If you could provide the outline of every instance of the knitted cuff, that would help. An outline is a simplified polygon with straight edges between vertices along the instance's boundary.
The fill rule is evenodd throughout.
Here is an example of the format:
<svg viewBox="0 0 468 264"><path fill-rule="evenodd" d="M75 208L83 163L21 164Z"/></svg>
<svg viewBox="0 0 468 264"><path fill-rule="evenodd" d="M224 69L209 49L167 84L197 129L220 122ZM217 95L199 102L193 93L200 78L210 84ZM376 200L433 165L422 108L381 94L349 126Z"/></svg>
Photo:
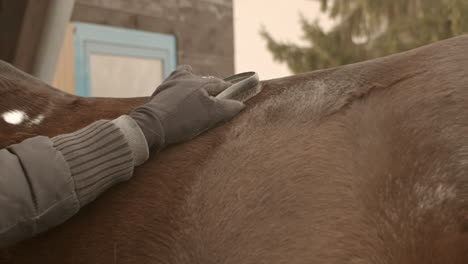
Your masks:
<svg viewBox="0 0 468 264"><path fill-rule="evenodd" d="M129 146L132 151L134 157L135 165L136 167L142 164L148 159L149 155L149 150L147 141L144 134L134 119L127 115L123 115L118 118L112 121L115 125L119 127L121 131L125 136L129 144Z"/></svg>
<svg viewBox="0 0 468 264"><path fill-rule="evenodd" d="M76 192L81 207L92 201L100 194L117 183L127 180L132 176L135 163L134 157L126 137L119 127L115 125L112 121L100 120L73 133L58 136L51 139L55 148L60 151L70 167L72 178L74 179Z"/></svg>

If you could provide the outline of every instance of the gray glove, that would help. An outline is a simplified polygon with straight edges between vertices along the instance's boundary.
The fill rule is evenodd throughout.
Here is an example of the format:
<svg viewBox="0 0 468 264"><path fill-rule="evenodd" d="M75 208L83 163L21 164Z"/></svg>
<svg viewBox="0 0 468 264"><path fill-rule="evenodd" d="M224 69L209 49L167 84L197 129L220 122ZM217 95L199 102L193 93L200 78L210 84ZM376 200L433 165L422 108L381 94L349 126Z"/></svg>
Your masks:
<svg viewBox="0 0 468 264"><path fill-rule="evenodd" d="M194 75L190 66L186 65L181 65L156 89L149 102L135 109L129 114L137 123L143 132L150 147L154 146L161 149L168 145L192 139L204 131L212 127L217 123L231 118L244 108L244 103L234 100L218 99L209 95L208 91L217 91L222 90L230 86L231 84L215 77L202 77Z"/></svg>

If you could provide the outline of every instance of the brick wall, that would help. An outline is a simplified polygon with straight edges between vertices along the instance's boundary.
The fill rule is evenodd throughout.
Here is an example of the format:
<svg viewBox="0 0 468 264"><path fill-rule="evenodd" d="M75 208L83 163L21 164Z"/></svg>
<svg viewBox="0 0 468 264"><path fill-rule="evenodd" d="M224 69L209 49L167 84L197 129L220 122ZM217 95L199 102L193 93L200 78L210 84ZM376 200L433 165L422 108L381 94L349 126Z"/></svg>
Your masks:
<svg viewBox="0 0 468 264"><path fill-rule="evenodd" d="M172 34L176 36L178 48L178 64L191 64L195 72L208 75L227 76L234 73L233 7L232 0L171 0L167 1L155 0L77 0L72 17L72 21L78 21L162 33Z"/></svg>

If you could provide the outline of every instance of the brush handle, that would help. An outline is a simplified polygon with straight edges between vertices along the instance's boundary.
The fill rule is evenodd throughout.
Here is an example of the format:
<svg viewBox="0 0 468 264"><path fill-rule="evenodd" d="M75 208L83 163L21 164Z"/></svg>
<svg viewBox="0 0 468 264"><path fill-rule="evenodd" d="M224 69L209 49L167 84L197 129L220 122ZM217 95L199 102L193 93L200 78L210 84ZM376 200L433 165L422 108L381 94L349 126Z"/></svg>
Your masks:
<svg viewBox="0 0 468 264"><path fill-rule="evenodd" d="M259 81L259 75L255 72L244 72L226 78L223 80L232 83L232 85L222 92L217 95L216 98L225 99L234 99L238 100L245 101L257 93Z"/></svg>

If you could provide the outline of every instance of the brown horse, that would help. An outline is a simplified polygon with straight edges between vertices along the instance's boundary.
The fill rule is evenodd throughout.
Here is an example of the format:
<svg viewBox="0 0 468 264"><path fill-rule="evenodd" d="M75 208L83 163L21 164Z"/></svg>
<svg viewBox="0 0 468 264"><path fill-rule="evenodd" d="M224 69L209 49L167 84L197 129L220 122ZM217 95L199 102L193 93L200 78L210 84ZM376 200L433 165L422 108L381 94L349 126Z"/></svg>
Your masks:
<svg viewBox="0 0 468 264"><path fill-rule="evenodd" d="M412 264L416 263L453 264L468 264L468 52L468 36L462 36L392 56L341 67L262 82L263 92L248 102L248 108L233 120L216 128L189 142L172 147L152 157L146 164L136 169L133 179L109 191L63 225L12 248L0 252L1 263L191 263L345 263ZM2 78L0 92L0 114L13 110L22 111L26 117L21 124L15 125L0 120L0 145L4 147L34 135L52 135L73 131L98 119L112 119L142 103L147 99L82 98L62 93L35 81L16 81Z"/></svg>

